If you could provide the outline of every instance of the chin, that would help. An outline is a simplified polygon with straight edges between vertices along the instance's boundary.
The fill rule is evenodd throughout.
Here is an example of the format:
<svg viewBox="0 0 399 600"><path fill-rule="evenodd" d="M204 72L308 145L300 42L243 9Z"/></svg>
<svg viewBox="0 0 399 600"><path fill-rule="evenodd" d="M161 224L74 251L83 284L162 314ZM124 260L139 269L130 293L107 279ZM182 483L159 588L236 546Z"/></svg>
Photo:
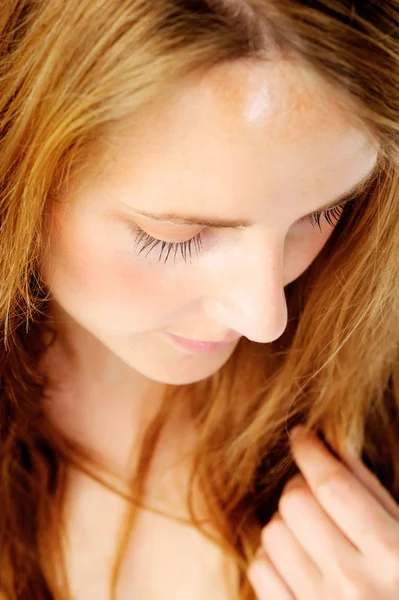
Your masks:
<svg viewBox="0 0 399 600"><path fill-rule="evenodd" d="M175 360L156 361L146 364L144 362L129 365L149 379L161 383L169 385L185 385L204 380L218 372L226 363L236 348L234 348L225 353L213 356L209 355L194 356L190 355L174 356Z"/></svg>

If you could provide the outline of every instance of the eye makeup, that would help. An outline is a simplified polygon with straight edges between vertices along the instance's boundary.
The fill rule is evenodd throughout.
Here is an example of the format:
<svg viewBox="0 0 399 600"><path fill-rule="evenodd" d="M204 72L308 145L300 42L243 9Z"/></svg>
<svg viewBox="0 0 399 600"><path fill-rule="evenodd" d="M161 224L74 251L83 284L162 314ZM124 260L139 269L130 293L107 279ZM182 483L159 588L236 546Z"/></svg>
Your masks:
<svg viewBox="0 0 399 600"><path fill-rule="evenodd" d="M158 263L163 259L164 265L168 260L172 253L174 256L175 262L178 251L186 264L189 258L191 262L193 250L197 254L201 252L202 248L202 231L188 240L181 242L167 242L154 237L148 234L136 225L136 236L135 245L137 254L147 251L144 257L147 257L155 248L159 249ZM343 212L344 208L351 209L354 203L354 199L349 199L339 205L327 210L316 211L302 218L297 222L302 222L309 220L313 227L317 224L322 232L321 221L323 217L329 225L333 227L339 220Z"/></svg>

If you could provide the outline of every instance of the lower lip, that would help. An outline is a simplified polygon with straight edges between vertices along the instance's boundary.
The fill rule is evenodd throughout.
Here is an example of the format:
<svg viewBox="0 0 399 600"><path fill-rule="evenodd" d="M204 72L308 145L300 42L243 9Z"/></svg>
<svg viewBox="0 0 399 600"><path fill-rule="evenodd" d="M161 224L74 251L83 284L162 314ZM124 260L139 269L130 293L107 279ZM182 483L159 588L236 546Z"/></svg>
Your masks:
<svg viewBox="0 0 399 600"><path fill-rule="evenodd" d="M167 332L166 335L174 342L180 347L185 349L193 353L201 354L202 353L207 353L221 349L231 346L234 342L222 343L204 342L189 340L185 338L179 337Z"/></svg>

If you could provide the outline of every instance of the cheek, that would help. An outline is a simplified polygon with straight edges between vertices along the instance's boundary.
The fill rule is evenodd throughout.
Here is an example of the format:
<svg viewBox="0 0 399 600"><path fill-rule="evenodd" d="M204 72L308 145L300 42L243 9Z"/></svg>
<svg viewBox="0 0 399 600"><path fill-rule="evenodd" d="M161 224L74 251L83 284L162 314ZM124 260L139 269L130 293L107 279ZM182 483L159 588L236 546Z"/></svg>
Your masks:
<svg viewBox="0 0 399 600"><path fill-rule="evenodd" d="M284 272L284 286L298 278L308 267L313 261L322 249L333 232L334 228L327 224L323 223L321 233L317 225L314 230L310 224L310 228L306 225L303 231L295 233L287 239L285 247L284 263L285 267Z"/></svg>
<svg viewBox="0 0 399 600"><path fill-rule="evenodd" d="M98 327L115 331L133 331L139 332L160 326L167 316L176 309L176 300L182 296L175 281L172 286L166 279L164 270L152 268L136 257L132 242L131 253L125 248L118 247L118 237L112 233L112 228L95 223L93 218L88 224L84 219L75 219L66 217L62 220L62 224L53 229L49 249L43 263L43 278L58 303L78 322L91 328Z"/></svg>

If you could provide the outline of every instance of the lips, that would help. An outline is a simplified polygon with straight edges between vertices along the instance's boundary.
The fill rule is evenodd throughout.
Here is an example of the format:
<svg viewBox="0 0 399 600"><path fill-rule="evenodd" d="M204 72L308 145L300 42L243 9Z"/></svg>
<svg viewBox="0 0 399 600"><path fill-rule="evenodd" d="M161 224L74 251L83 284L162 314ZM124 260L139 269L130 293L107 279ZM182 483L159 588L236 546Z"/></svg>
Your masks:
<svg viewBox="0 0 399 600"><path fill-rule="evenodd" d="M168 332L169 333L175 337L176 337L182 340L195 343L212 344L216 344L220 345L233 343L234 342L240 339L242 336L238 335L237 337L237 335L231 336L233 335L227 336L221 340L203 340L185 337L174 333Z"/></svg>
<svg viewBox="0 0 399 600"><path fill-rule="evenodd" d="M167 337L173 341L178 347L184 349L190 353L199 354L216 351L227 347L232 345L233 342L240 338L235 337L232 341L217 342L201 341L190 339L178 336L169 332L166 332Z"/></svg>

